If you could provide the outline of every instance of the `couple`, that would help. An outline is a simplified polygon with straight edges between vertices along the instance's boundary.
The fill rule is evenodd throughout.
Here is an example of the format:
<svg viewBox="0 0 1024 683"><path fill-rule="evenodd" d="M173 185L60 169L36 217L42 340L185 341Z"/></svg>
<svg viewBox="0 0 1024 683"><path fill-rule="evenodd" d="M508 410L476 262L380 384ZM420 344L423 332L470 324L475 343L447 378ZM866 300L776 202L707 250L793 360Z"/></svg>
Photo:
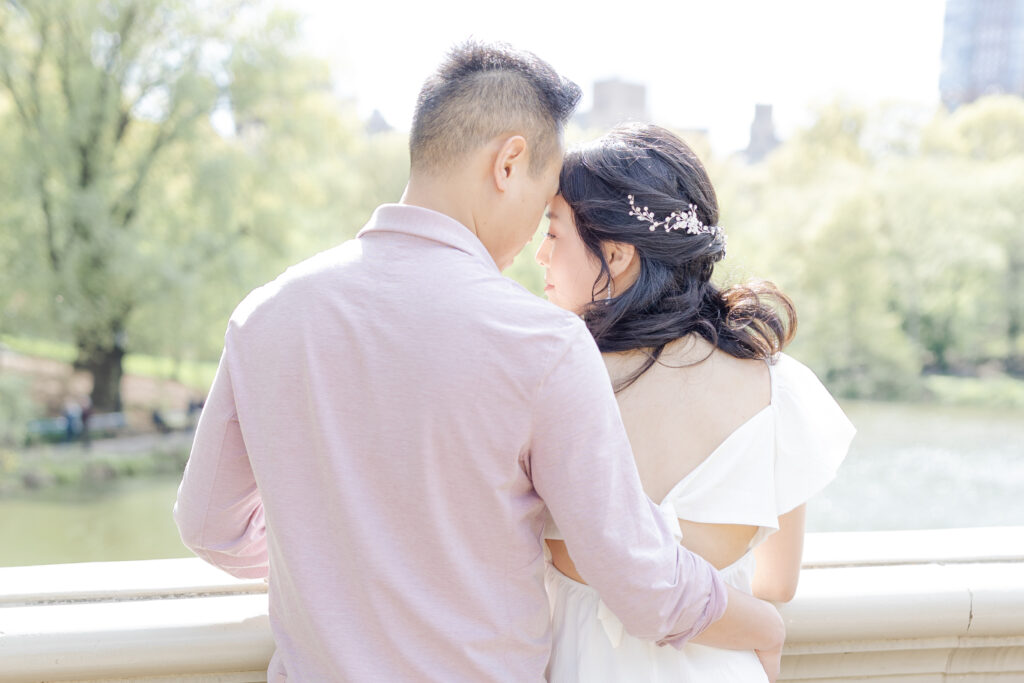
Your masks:
<svg viewBox="0 0 1024 683"><path fill-rule="evenodd" d="M749 594L780 600L791 593L799 566L803 501L831 477L850 437L849 424L810 371L777 353L792 331L766 301L789 302L767 284L719 292L708 280L725 247L713 190L694 154L674 136L653 126L621 129L562 161L562 128L578 102L580 90L535 57L504 46L469 43L454 49L420 92L410 138L411 173L401 204L380 206L357 238L300 263L246 297L230 318L221 362L200 421L174 512L183 540L202 558L238 577L268 577L270 624L276 644L268 681L522 681L775 680L785 631L775 607ZM551 227L536 257L546 269L550 305L499 274L530 240L547 209Z"/></svg>

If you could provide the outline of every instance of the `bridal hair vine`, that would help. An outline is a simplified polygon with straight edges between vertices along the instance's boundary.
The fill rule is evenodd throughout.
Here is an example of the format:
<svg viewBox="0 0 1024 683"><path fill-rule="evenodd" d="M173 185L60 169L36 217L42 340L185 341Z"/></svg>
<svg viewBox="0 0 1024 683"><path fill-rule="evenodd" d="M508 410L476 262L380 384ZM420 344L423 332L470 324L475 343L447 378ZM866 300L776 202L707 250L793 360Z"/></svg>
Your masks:
<svg viewBox="0 0 1024 683"><path fill-rule="evenodd" d="M721 236L724 240L724 232L720 226L713 226L705 225L696 217L696 205L690 203L686 211L674 211L663 221L657 221L653 213L645 206L641 209L635 205L634 197L631 193L628 197L630 208L629 215L634 216L640 221L645 221L651 224L649 230L653 231L661 225L667 233L673 230L684 230L688 234L707 234L716 239Z"/></svg>

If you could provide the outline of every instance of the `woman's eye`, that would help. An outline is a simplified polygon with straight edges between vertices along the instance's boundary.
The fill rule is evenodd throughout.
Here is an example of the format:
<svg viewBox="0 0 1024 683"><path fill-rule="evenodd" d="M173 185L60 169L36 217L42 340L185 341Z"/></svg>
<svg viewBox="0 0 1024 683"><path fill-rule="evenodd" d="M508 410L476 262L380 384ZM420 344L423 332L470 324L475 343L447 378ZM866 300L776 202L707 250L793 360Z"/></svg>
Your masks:
<svg viewBox="0 0 1024 683"><path fill-rule="evenodd" d="M555 235L549 232L545 232L544 235L545 238L550 239L555 239Z"/></svg>

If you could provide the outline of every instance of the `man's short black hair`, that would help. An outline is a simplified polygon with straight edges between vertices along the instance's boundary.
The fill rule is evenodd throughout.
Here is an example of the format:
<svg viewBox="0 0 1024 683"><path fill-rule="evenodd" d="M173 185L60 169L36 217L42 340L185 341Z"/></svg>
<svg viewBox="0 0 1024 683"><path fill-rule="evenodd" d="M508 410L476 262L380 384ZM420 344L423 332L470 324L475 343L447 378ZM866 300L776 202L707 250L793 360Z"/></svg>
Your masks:
<svg viewBox="0 0 1024 683"><path fill-rule="evenodd" d="M531 53L517 50L505 44L468 41L453 48L435 73L424 84L418 97L410 137L410 154L412 169L439 170L451 168L467 153L483 145L499 134L510 133L523 135L531 147L531 172L540 171L561 149L562 128L578 103L582 92L576 84L562 77L549 65Z"/></svg>

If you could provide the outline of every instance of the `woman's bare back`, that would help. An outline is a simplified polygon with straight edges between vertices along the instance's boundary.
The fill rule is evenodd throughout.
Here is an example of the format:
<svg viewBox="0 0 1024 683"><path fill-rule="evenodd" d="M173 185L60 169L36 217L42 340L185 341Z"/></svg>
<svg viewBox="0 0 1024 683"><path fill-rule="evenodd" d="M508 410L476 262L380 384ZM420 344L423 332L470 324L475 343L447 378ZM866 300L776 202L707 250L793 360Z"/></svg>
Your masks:
<svg viewBox="0 0 1024 683"><path fill-rule="evenodd" d="M618 393L619 408L631 443L644 490L653 501L660 503L676 484L704 462L739 427L769 406L772 399L769 368L763 361L738 359L713 347L701 338L691 335L667 346L660 359L633 384ZM704 523L680 520L684 545L720 568L730 565L745 554L756 530L754 526ZM617 385L643 364L645 355L637 352L604 355L612 379ZM568 576L581 581L561 541L548 541L555 566Z"/></svg>

